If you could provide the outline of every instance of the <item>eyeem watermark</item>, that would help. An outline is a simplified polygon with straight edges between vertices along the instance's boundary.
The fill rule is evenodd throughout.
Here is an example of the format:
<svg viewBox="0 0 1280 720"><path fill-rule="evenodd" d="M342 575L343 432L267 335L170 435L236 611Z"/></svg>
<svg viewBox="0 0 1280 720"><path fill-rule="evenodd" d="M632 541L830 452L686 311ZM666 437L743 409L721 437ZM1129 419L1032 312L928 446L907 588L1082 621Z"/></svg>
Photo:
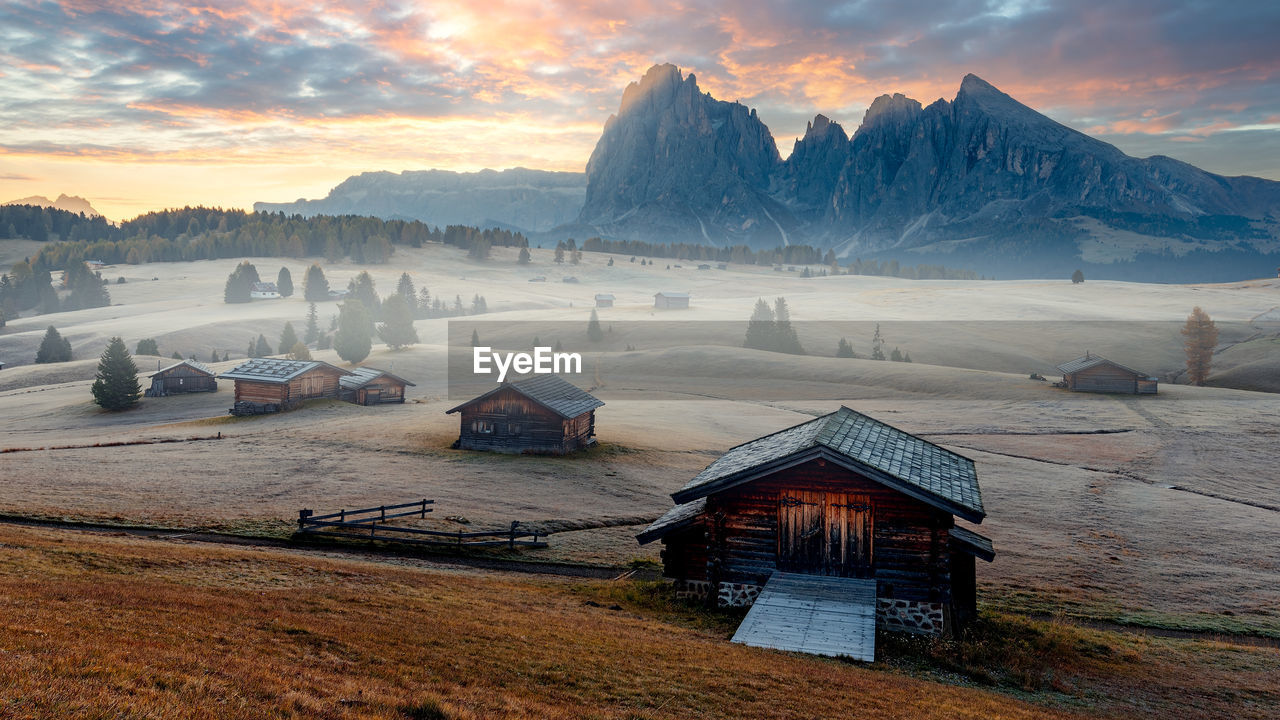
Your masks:
<svg viewBox="0 0 1280 720"><path fill-rule="evenodd" d="M582 373L582 358L579 353L565 352L554 352L553 348L541 346L533 348L533 352L495 352L490 346L475 346L473 350L473 372L477 375L487 375L497 370L496 382L500 383L504 381L508 371L513 371L518 375L533 374Z"/></svg>

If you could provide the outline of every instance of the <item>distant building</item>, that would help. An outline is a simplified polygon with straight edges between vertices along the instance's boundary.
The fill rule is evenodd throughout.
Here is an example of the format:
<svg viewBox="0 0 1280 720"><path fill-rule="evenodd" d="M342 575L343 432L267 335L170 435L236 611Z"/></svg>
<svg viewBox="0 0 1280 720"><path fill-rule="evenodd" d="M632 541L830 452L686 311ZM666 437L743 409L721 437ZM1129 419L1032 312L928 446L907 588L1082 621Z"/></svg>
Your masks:
<svg viewBox="0 0 1280 720"><path fill-rule="evenodd" d="M704 270L710 270L712 265L708 264L698 264L697 269L701 271Z"/></svg>
<svg viewBox="0 0 1280 720"><path fill-rule="evenodd" d="M447 411L460 414L460 437L453 447L470 450L483 450L509 453L566 454L595 444L595 409L604 405L602 401L555 375L536 375L525 380L503 383L493 390Z"/></svg>
<svg viewBox="0 0 1280 720"><path fill-rule="evenodd" d="M579 283L579 279L574 276L567 276L562 278L562 282L565 283L575 284Z"/></svg>
<svg viewBox="0 0 1280 720"><path fill-rule="evenodd" d="M727 263L718 263L717 265L717 269L720 270L726 270L729 268L728 267Z"/></svg>
<svg viewBox="0 0 1280 720"><path fill-rule="evenodd" d="M688 309L690 305L690 293L685 293L664 291L655 294L655 300L654 307L658 309Z"/></svg>
<svg viewBox="0 0 1280 720"><path fill-rule="evenodd" d="M184 360L159 370L151 375L151 385L145 392L146 397L161 397L176 394L199 392L217 392L216 374L207 366L195 360Z"/></svg>
<svg viewBox="0 0 1280 720"><path fill-rule="evenodd" d="M86 260L85 263L86 267L92 271L99 271L106 267L105 263L101 261L97 260Z"/></svg>
<svg viewBox="0 0 1280 720"><path fill-rule="evenodd" d="M328 291L329 299L334 301L343 300L347 297L349 291L345 290L340 290L332 289Z"/></svg>
<svg viewBox="0 0 1280 720"><path fill-rule="evenodd" d="M405 386L415 386L414 383L380 369L365 367L358 367L353 370L350 375L339 377L341 399L360 405L372 405L388 403L405 403Z"/></svg>
<svg viewBox="0 0 1280 720"><path fill-rule="evenodd" d="M530 278L528 282L546 282L546 276L535 276Z"/></svg>
<svg viewBox="0 0 1280 720"><path fill-rule="evenodd" d="M256 282L251 285L250 294L250 299L278 299L282 297L275 283L269 282Z"/></svg>
<svg viewBox="0 0 1280 720"><path fill-rule="evenodd" d="M606 308L613 307L615 299L615 296L611 294L595 294L595 303L597 308Z"/></svg>
<svg viewBox="0 0 1280 720"><path fill-rule="evenodd" d="M1123 393L1136 394L1157 394L1158 379L1141 372L1087 352L1086 355L1058 366L1063 378L1060 385L1070 390L1080 392Z"/></svg>
<svg viewBox="0 0 1280 720"><path fill-rule="evenodd" d="M234 405L230 412L234 415L260 414L286 410L310 399L339 397L340 391L339 379L353 373L321 361L298 361L259 357L248 361L217 377L236 381Z"/></svg>

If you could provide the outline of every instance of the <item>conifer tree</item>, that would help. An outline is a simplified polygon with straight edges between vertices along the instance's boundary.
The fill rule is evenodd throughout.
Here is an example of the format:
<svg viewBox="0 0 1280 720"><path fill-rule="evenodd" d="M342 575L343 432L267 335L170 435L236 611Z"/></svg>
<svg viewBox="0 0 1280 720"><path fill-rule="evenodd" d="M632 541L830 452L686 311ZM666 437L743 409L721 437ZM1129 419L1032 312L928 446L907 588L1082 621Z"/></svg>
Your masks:
<svg viewBox="0 0 1280 720"><path fill-rule="evenodd" d="M121 338L113 337L101 356L96 377L91 389L96 404L109 411L123 410L132 407L138 403L142 393L137 377L138 371Z"/></svg>
<svg viewBox="0 0 1280 720"><path fill-rule="evenodd" d="M408 273L404 271L399 279L396 292L404 299L412 316L416 317L418 308L417 307L418 295L412 279Z"/></svg>
<svg viewBox="0 0 1280 720"><path fill-rule="evenodd" d="M876 360L886 360L885 355L883 351L884 341L881 335L879 324L877 322L872 341L871 359Z"/></svg>
<svg viewBox="0 0 1280 720"><path fill-rule="evenodd" d="M531 255L528 248L526 247L520 249L518 260L518 264L522 265L526 265L530 264L531 260Z"/></svg>
<svg viewBox="0 0 1280 720"><path fill-rule="evenodd" d="M314 302L310 304L307 316L307 323L304 332L303 341L307 344L312 344L318 341L321 333L318 323L318 312Z"/></svg>
<svg viewBox="0 0 1280 720"><path fill-rule="evenodd" d="M260 281L256 267L246 260L240 263L228 277L224 290L224 303L248 303L251 299L251 292L253 284Z"/></svg>
<svg viewBox="0 0 1280 720"><path fill-rule="evenodd" d="M592 309L587 331L587 337L592 342L598 342L604 339L604 333L601 327L596 309Z"/></svg>
<svg viewBox="0 0 1280 720"><path fill-rule="evenodd" d="M260 334L257 339L255 346L255 352L257 357L266 357L273 354L272 348L268 343L264 336Z"/></svg>
<svg viewBox="0 0 1280 720"><path fill-rule="evenodd" d="M478 335L478 331L474 328L473 331L470 342L472 347L480 347L480 339Z"/></svg>
<svg viewBox="0 0 1280 720"><path fill-rule="evenodd" d="M1218 341L1218 330L1210 316L1197 306L1188 317L1181 332L1185 339L1184 344L1187 361L1188 381L1195 385L1203 385L1210 373L1213 353Z"/></svg>
<svg viewBox="0 0 1280 720"><path fill-rule="evenodd" d="M38 349L35 361L38 364L65 362L72 360L72 351L69 341L61 336L54 326L50 325L47 330Z"/></svg>
<svg viewBox="0 0 1280 720"><path fill-rule="evenodd" d="M358 363L367 357L372 347L370 328L373 320L364 306L358 299L348 298L340 307L338 326L333 338L334 348L342 359L352 364Z"/></svg>
<svg viewBox="0 0 1280 720"><path fill-rule="evenodd" d="M894 362L903 362L903 356L899 348L895 347L892 351L890 355L890 360Z"/></svg>
<svg viewBox="0 0 1280 720"><path fill-rule="evenodd" d="M259 357L256 350L257 346L256 341L251 338L248 345L246 352L246 356L249 358L255 358Z"/></svg>
<svg viewBox="0 0 1280 720"><path fill-rule="evenodd" d="M171 359L179 360L180 361L185 359L180 352L174 351L171 356Z"/></svg>
<svg viewBox="0 0 1280 720"><path fill-rule="evenodd" d="M329 284L322 269L318 263L313 263L308 269L304 279L304 298L311 302L329 301Z"/></svg>
<svg viewBox="0 0 1280 720"><path fill-rule="evenodd" d="M1072 275L1071 280L1073 284L1082 284L1085 280L1082 270L1076 269Z"/></svg>
<svg viewBox="0 0 1280 720"><path fill-rule="evenodd" d="M157 343L153 338L146 338L138 342L135 351L135 355L143 355L156 356L160 355Z"/></svg>
<svg viewBox="0 0 1280 720"><path fill-rule="evenodd" d="M283 327L278 346L282 352L289 352L299 341L291 322L287 321Z"/></svg>
<svg viewBox="0 0 1280 720"><path fill-rule="evenodd" d="M294 288L290 272L288 268L282 266L278 274L276 283L278 291L282 297L290 297L294 292Z"/></svg>
<svg viewBox="0 0 1280 720"><path fill-rule="evenodd" d="M764 299L759 297L749 320L743 346L746 348L762 350L773 350L776 345L776 337L773 311Z"/></svg>
<svg viewBox="0 0 1280 720"><path fill-rule="evenodd" d="M291 348L289 354L290 359L297 361L310 361L312 358L307 346L300 341L297 341Z"/></svg>
<svg viewBox="0 0 1280 720"><path fill-rule="evenodd" d="M839 358L854 358L856 356L850 343L842 336L839 341L835 356Z"/></svg>
<svg viewBox="0 0 1280 720"><path fill-rule="evenodd" d="M364 308L371 318L379 317L381 301L376 291L374 281L368 271L363 271L349 282L348 287L349 296L361 302ZM372 335L372 326L369 333Z"/></svg>
<svg viewBox="0 0 1280 720"><path fill-rule="evenodd" d="M793 354L804 354L804 351L798 339L797 334L790 321L789 310L784 297L778 297L775 302L774 310L775 326L775 351Z"/></svg>
<svg viewBox="0 0 1280 720"><path fill-rule="evenodd" d="M413 323L413 316L405 297L398 292L388 297L383 305L383 316L384 322L378 326L378 335L388 347L394 350L418 343L418 338Z"/></svg>

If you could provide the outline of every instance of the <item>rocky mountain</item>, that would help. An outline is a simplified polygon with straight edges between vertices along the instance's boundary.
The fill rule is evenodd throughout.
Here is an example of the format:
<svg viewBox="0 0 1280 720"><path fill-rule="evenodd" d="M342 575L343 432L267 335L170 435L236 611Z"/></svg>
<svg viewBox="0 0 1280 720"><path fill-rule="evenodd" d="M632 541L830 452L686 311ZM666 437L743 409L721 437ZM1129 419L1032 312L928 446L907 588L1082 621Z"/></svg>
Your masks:
<svg viewBox="0 0 1280 720"><path fill-rule="evenodd" d="M801 242L835 249L840 257L896 256L904 261L1007 268L1016 273L1035 272L1038 264L1057 271L1064 262L1103 265L1119 262L1169 264L1199 253L1251 262L1257 257L1280 252L1280 183L1256 178L1218 176L1166 157L1136 158L1036 112L976 76L966 75L953 101L939 100L926 107L900 94L877 97L850 138L839 124L819 114L784 162L779 157L770 134L751 109L711 98L672 65L659 65L626 89L618 113L609 119L587 167L586 201L574 231L654 241L743 242L759 247Z"/></svg>
<svg viewBox="0 0 1280 720"><path fill-rule="evenodd" d="M582 173L554 172L516 168L501 171L487 170L470 173L443 171L369 172L349 178L337 186L323 199L308 200L302 199L289 203L255 202L254 210L309 216L353 214L377 216L386 219L412 219L443 227L453 224L512 229L528 233L544 231L574 221L583 205L585 178Z"/></svg>
<svg viewBox="0 0 1280 720"><path fill-rule="evenodd" d="M60 194L56 200L51 200L44 196L32 196L2 203L4 205L30 205L44 207L50 207L76 213L82 213L93 218L102 215L92 207L89 201L82 197Z"/></svg>

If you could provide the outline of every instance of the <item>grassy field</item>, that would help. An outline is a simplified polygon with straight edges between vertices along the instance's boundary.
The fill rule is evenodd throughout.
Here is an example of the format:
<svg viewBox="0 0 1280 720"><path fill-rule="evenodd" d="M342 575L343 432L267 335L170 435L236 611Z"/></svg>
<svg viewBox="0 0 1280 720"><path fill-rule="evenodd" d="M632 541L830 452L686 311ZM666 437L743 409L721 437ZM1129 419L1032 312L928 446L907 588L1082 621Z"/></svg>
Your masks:
<svg viewBox="0 0 1280 720"><path fill-rule="evenodd" d="M1280 696L1271 680L1278 650L1120 635L989 614L979 641L882 640L881 656L893 659L868 666L731 645L733 615L710 614L670 601L661 584L536 578L438 567L427 562L377 563L314 552L233 548L96 533L0 526L0 714L5 717L366 718L808 718L830 717L925 718L1037 718L1093 716L1273 717Z"/></svg>

